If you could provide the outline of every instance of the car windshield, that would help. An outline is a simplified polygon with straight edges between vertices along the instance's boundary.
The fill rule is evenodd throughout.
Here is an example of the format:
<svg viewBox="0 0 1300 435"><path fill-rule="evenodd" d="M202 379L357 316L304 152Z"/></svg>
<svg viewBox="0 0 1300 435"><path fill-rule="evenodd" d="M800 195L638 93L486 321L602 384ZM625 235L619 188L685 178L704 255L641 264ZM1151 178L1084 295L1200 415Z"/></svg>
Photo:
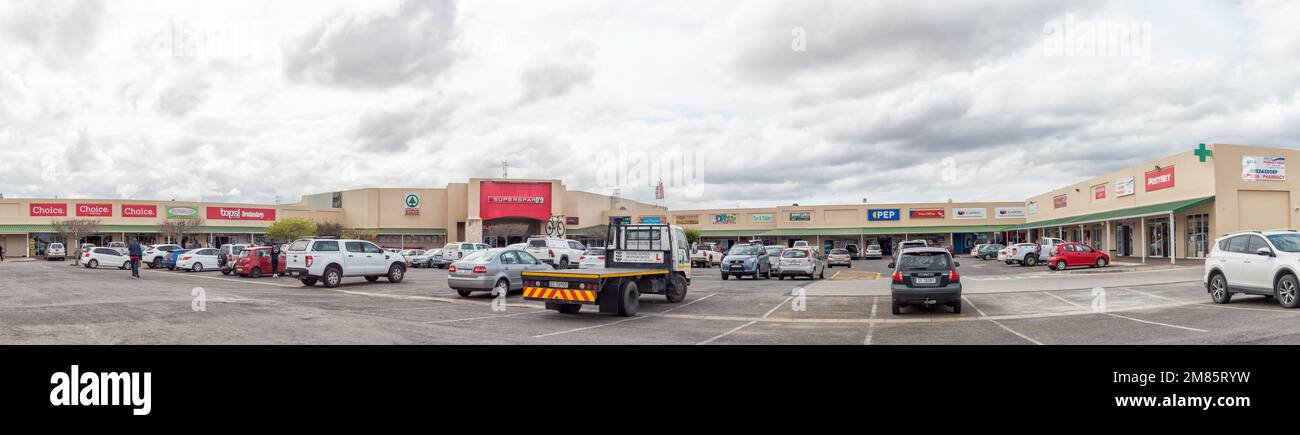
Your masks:
<svg viewBox="0 0 1300 435"><path fill-rule="evenodd" d="M830 254L839 255L849 254L848 253L848 251L843 249L834 249L830 251Z"/></svg>
<svg viewBox="0 0 1300 435"><path fill-rule="evenodd" d="M586 251L585 251L583 255L592 255L596 256L605 255L606 253L605 249L601 248L593 248Z"/></svg>
<svg viewBox="0 0 1300 435"><path fill-rule="evenodd" d="M489 250L476 250L462 258L461 261L466 262L473 262L486 263L491 261L501 250L496 249Z"/></svg>
<svg viewBox="0 0 1300 435"><path fill-rule="evenodd" d="M870 250L879 250L881 246L877 245L869 245L867 249Z"/></svg>
<svg viewBox="0 0 1300 435"><path fill-rule="evenodd" d="M1280 250L1284 252L1300 252L1300 234L1289 233L1291 234L1278 234L1266 236L1270 242Z"/></svg>
<svg viewBox="0 0 1300 435"><path fill-rule="evenodd" d="M760 251L760 247L756 245L737 245L730 250L729 255L759 255Z"/></svg>
<svg viewBox="0 0 1300 435"><path fill-rule="evenodd" d="M306 251L309 241L307 240L297 240L290 245L289 251Z"/></svg>
<svg viewBox="0 0 1300 435"><path fill-rule="evenodd" d="M808 251L803 249L789 249L782 252L782 258L805 258L809 256Z"/></svg>
<svg viewBox="0 0 1300 435"><path fill-rule="evenodd" d="M900 259L899 266L899 270L914 271L925 271L950 270L950 262L949 257L946 253L932 252L922 252L920 253L911 253L903 255Z"/></svg>
<svg viewBox="0 0 1300 435"><path fill-rule="evenodd" d="M766 249L768 255L775 255L783 251L784 249L785 248L777 247L770 247Z"/></svg>
<svg viewBox="0 0 1300 435"><path fill-rule="evenodd" d="M528 241L528 246L534 248L546 248L547 246L546 240L542 239L533 239Z"/></svg>

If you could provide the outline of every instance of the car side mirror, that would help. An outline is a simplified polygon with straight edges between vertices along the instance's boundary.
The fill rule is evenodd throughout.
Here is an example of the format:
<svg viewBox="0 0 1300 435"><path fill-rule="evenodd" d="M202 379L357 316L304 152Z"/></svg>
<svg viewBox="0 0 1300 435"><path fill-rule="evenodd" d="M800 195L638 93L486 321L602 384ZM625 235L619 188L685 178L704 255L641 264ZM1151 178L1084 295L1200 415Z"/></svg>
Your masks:
<svg viewBox="0 0 1300 435"><path fill-rule="evenodd" d="M891 262L887 264L887 268L892 269L894 269L896 266L896 264L892 262Z"/></svg>
<svg viewBox="0 0 1300 435"><path fill-rule="evenodd" d="M1274 254L1270 248L1264 247L1265 248L1260 248L1256 251L1257 255L1263 256L1267 256L1271 257L1275 255Z"/></svg>
<svg viewBox="0 0 1300 435"><path fill-rule="evenodd" d="M960 262L954 262L954 267L961 267Z"/></svg>

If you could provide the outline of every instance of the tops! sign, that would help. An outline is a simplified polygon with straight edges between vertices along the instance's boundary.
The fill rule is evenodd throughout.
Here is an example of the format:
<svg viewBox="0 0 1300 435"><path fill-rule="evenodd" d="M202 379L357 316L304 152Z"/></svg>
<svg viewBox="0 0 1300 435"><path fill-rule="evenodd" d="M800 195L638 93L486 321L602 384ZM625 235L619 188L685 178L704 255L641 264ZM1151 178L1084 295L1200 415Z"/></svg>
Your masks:
<svg viewBox="0 0 1300 435"><path fill-rule="evenodd" d="M29 207L30 216L67 216L68 212L66 204L48 204L32 203Z"/></svg>
<svg viewBox="0 0 1300 435"><path fill-rule="evenodd" d="M1174 187L1175 183L1175 175L1174 166L1163 168L1145 173L1145 191L1149 192Z"/></svg>
<svg viewBox="0 0 1300 435"><path fill-rule="evenodd" d="M272 209L242 208L236 207L207 207L207 219L230 220L243 220L272 221L276 219L276 210Z"/></svg>
<svg viewBox="0 0 1300 435"><path fill-rule="evenodd" d="M76 216L83 217L111 217L113 208L112 204L76 204Z"/></svg>

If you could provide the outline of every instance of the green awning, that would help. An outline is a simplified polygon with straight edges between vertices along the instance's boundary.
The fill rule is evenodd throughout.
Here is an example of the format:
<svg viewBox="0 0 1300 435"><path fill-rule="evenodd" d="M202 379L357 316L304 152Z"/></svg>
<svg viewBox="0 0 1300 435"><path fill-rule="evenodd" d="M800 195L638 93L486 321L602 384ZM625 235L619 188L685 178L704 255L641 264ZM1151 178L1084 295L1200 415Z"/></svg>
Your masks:
<svg viewBox="0 0 1300 435"><path fill-rule="evenodd" d="M368 232L372 232L379 235L446 235L446 228L357 228L352 230Z"/></svg>
<svg viewBox="0 0 1300 435"><path fill-rule="evenodd" d="M1157 204L1082 215L1021 224L1013 226L1007 230L1020 230L1036 228L1042 228L1100 222L1105 221L1163 215L1171 213L1178 213L1214 202L1215 196L1207 197Z"/></svg>
<svg viewBox="0 0 1300 435"><path fill-rule="evenodd" d="M1006 225L969 225L965 226L939 226L917 227L885 227L863 228L863 234L870 235L915 234L937 234L960 233L995 232L1004 231L1008 226Z"/></svg>
<svg viewBox="0 0 1300 435"><path fill-rule="evenodd" d="M1006 230L1008 225L953 225L955 226L871 227L830 228L788 228L769 230L702 230L700 234L704 237L742 237L746 236L765 237L804 236L848 236L871 235L914 234L937 234L960 233L995 232Z"/></svg>
<svg viewBox="0 0 1300 435"><path fill-rule="evenodd" d="M863 234L863 228L788 228L764 231L757 234L760 236L819 236L858 235Z"/></svg>

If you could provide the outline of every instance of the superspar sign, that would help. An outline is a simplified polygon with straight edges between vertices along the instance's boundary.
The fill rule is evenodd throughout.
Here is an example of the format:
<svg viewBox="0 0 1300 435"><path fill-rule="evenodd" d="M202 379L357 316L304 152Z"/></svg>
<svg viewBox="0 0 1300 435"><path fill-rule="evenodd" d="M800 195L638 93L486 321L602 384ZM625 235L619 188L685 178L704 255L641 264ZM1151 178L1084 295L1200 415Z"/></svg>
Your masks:
<svg viewBox="0 0 1300 435"><path fill-rule="evenodd" d="M207 207L207 219L230 220L243 220L272 221L276 219L276 210L272 209L244 208L236 207Z"/></svg>
<svg viewBox="0 0 1300 435"><path fill-rule="evenodd" d="M1175 167L1171 166L1145 173L1145 191L1149 192L1174 187L1175 183Z"/></svg>

